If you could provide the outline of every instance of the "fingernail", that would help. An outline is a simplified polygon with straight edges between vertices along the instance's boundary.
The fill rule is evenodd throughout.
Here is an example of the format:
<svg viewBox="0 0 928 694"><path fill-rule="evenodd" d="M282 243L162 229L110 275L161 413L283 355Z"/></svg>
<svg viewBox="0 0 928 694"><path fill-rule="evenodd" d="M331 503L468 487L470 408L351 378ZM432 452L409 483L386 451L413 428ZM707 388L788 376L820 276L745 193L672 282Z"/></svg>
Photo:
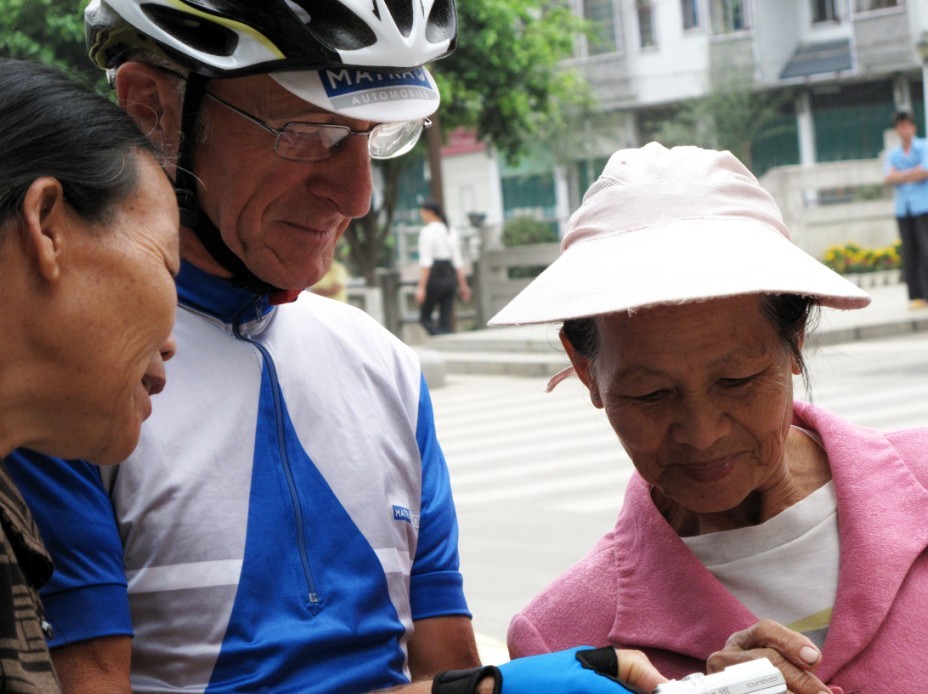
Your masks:
<svg viewBox="0 0 928 694"><path fill-rule="evenodd" d="M799 653L801 659L805 662L811 665L817 663L820 657L820 653L817 649L810 646L803 646Z"/></svg>

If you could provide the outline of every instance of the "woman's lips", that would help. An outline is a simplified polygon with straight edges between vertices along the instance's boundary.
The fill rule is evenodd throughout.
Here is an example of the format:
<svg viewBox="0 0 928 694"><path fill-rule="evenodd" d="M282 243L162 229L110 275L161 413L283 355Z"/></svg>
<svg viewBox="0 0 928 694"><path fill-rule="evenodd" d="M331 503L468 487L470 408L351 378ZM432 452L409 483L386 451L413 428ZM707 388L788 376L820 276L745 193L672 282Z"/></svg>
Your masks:
<svg viewBox="0 0 928 694"><path fill-rule="evenodd" d="M736 458L734 456L705 463L680 463L673 466L689 479L699 483L710 483L718 481L724 478L734 470L735 462Z"/></svg>

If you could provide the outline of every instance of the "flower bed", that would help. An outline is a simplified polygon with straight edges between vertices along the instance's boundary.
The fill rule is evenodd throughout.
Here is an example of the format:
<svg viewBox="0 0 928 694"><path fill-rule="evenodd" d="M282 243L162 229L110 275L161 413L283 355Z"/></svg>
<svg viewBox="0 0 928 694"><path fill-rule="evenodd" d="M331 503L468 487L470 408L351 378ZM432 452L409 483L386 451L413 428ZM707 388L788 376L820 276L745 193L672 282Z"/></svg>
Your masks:
<svg viewBox="0 0 928 694"><path fill-rule="evenodd" d="M900 252L899 253L901 242L897 240L893 245L878 249L864 248L853 242L838 246L833 246L826 250L824 260L825 265L840 274L864 273L891 270L899 270L902 266Z"/></svg>
<svg viewBox="0 0 928 694"><path fill-rule="evenodd" d="M900 248L901 242L898 240L891 245L883 248L864 248L854 242L833 246L827 249L823 262L827 266L862 287L898 283L901 279L901 263Z"/></svg>

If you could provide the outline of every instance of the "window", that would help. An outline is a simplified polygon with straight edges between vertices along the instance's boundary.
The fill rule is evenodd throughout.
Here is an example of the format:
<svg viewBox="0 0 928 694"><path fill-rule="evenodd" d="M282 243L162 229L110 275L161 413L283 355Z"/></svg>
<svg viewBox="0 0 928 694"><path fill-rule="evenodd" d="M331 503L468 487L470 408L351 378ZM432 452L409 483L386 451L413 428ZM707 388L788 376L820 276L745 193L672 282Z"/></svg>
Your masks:
<svg viewBox="0 0 928 694"><path fill-rule="evenodd" d="M901 0L855 0L855 12L863 12L899 6L902 4Z"/></svg>
<svg viewBox="0 0 928 694"><path fill-rule="evenodd" d="M812 0L812 24L838 21L835 8L835 0Z"/></svg>
<svg viewBox="0 0 928 694"><path fill-rule="evenodd" d="M640 42L640 47L645 48L656 46L653 16L652 0L636 0L636 5L637 11Z"/></svg>
<svg viewBox="0 0 928 694"><path fill-rule="evenodd" d="M700 27L699 26L698 0L681 0L681 11L684 31Z"/></svg>
<svg viewBox="0 0 928 694"><path fill-rule="evenodd" d="M616 36L616 21L613 0L583 0L583 16L592 26L592 34L587 41L587 55L598 55L615 52L621 48L617 45Z"/></svg>
<svg viewBox="0 0 928 694"><path fill-rule="evenodd" d="M710 8L713 34L727 34L750 29L750 24L747 11L748 0L711 0Z"/></svg>

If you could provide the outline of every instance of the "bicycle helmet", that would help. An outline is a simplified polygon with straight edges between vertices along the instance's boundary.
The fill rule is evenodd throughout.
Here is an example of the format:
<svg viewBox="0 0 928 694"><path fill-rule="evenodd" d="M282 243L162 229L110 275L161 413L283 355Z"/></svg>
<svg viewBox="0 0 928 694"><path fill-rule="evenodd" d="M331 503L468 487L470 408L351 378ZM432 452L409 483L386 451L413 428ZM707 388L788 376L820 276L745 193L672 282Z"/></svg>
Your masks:
<svg viewBox="0 0 928 694"><path fill-rule="evenodd" d="M347 117L365 120L410 120L428 116L438 108L438 91L430 74L422 66L453 51L456 38L456 18L453 0L93 0L84 12L89 57L99 66L109 70L124 62L133 50L141 49L171 60L206 78L225 78L270 72L285 88L312 104ZM377 91L387 89L384 98L377 98Z"/></svg>
<svg viewBox="0 0 928 694"><path fill-rule="evenodd" d="M85 28L89 57L100 67L112 71L140 50L167 59L190 70L184 96L182 134L194 132L207 81L268 72L280 85L311 104L346 117L370 121L401 121L423 119L438 109L439 97L435 82L424 65L453 51L456 39L456 17L453 0L92 0L85 11ZM265 293L278 291L252 274L225 244L217 228L198 207L190 137L182 137L175 184L183 225L193 230L218 262L232 272L235 283Z"/></svg>
<svg viewBox="0 0 928 694"><path fill-rule="evenodd" d="M453 0L93 0L85 12L88 48L93 62L106 69L119 64L131 48L144 48L166 56L200 74L210 77L227 77L289 69L311 69L347 67L385 72L414 68L449 54L455 45L456 21Z"/></svg>

